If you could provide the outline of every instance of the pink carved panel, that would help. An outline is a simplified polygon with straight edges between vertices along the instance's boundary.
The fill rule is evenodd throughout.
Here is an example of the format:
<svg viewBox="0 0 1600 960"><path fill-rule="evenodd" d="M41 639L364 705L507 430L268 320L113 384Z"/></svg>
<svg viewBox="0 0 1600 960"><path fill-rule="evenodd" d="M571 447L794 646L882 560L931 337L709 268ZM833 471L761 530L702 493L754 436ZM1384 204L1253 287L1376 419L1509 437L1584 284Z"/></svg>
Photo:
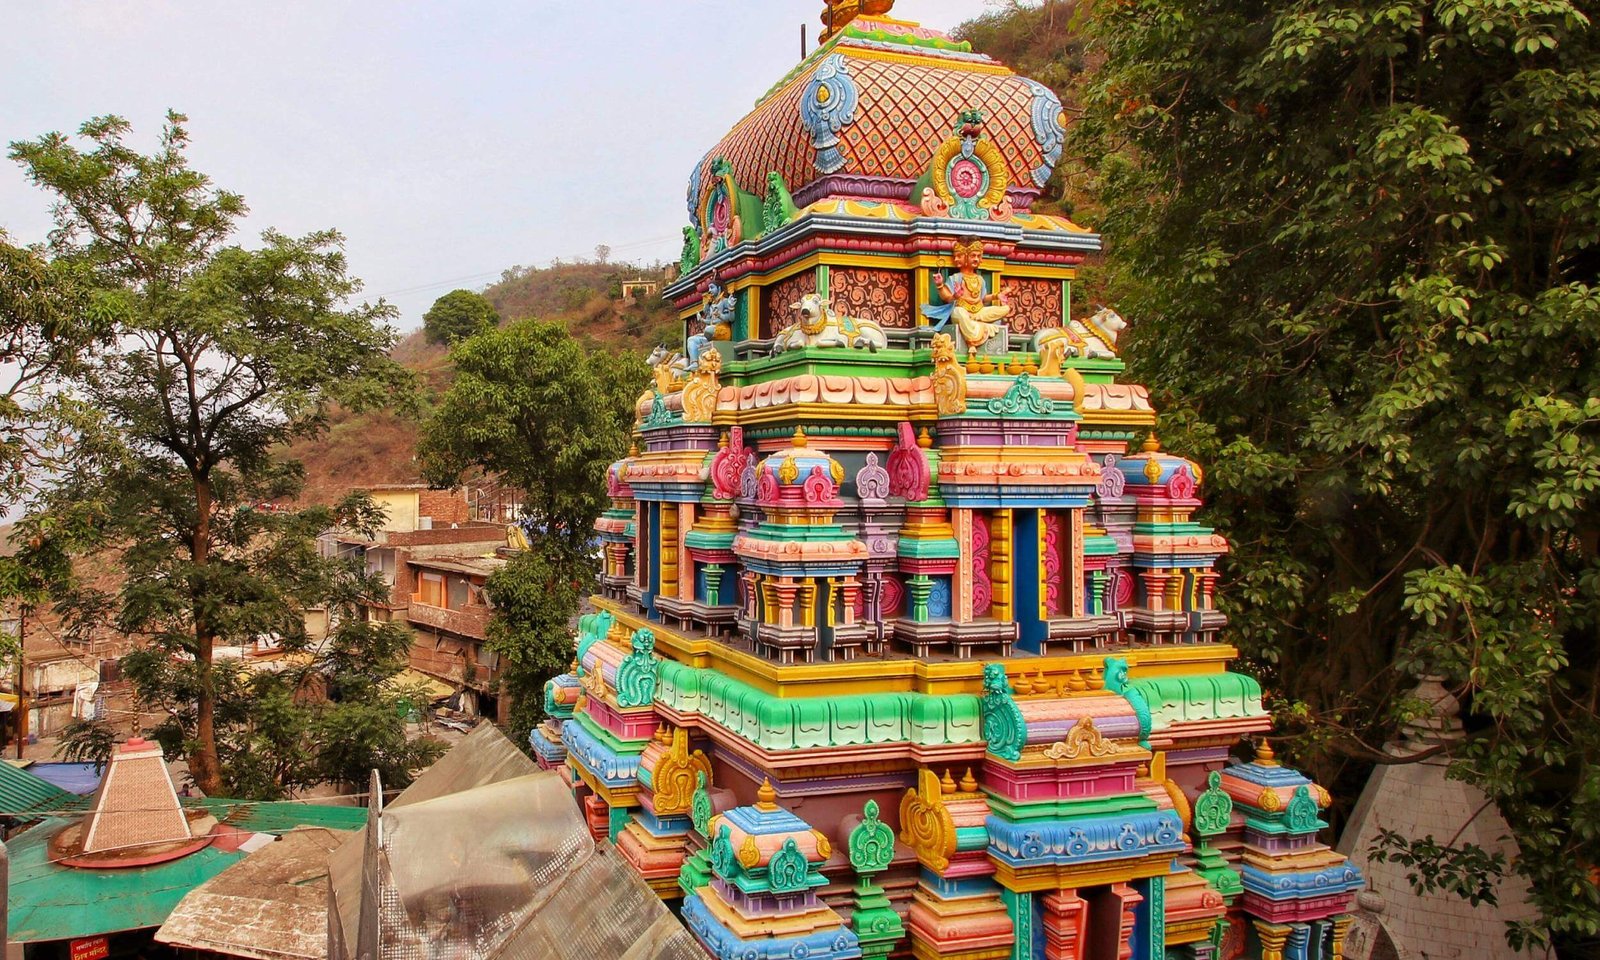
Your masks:
<svg viewBox="0 0 1600 960"><path fill-rule="evenodd" d="M974 514L972 525L972 613L974 618L990 616L992 607L993 591L989 568L991 556L990 544L991 540L988 517L982 514Z"/></svg>

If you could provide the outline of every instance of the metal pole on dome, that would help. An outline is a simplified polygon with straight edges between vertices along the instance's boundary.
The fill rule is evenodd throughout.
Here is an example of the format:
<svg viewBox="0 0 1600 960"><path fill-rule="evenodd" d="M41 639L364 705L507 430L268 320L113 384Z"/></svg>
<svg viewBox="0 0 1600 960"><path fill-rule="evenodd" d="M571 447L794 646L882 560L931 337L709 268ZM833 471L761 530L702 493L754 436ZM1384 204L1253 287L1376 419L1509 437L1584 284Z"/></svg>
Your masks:
<svg viewBox="0 0 1600 960"><path fill-rule="evenodd" d="M803 22L800 26L800 38L801 56L802 60L807 56L807 24Z"/></svg>

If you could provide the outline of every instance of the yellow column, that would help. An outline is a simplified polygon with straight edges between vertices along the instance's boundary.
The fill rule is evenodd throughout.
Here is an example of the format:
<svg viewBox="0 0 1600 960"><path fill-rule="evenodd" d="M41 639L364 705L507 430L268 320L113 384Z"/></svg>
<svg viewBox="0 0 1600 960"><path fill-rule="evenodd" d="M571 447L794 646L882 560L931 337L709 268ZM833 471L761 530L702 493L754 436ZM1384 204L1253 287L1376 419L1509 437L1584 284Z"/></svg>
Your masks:
<svg viewBox="0 0 1600 960"><path fill-rule="evenodd" d="M1254 922L1261 944L1261 960L1284 960L1284 948L1292 929L1288 925L1274 924L1257 918Z"/></svg>
<svg viewBox="0 0 1600 960"><path fill-rule="evenodd" d="M679 577L679 537L677 504L663 503L660 509L660 574L659 578L661 594L667 597L678 597Z"/></svg>
<svg viewBox="0 0 1600 960"><path fill-rule="evenodd" d="M993 598L992 615L995 620L1012 621L1014 614L1013 509L995 510L991 521L990 566Z"/></svg>

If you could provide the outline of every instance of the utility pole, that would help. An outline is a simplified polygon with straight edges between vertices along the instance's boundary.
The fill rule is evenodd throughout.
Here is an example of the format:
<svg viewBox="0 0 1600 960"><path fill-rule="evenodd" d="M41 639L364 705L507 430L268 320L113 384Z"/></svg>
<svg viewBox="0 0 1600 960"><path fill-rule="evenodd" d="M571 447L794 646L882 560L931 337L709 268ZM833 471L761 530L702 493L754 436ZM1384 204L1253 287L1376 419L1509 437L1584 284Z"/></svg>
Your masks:
<svg viewBox="0 0 1600 960"><path fill-rule="evenodd" d="M17 677L17 696L16 755L19 760L24 759L24 749L27 735L28 715L28 704L25 686L26 667L25 646L25 638L26 616L29 608L23 604L19 609L17 637L17 654L18 658Z"/></svg>

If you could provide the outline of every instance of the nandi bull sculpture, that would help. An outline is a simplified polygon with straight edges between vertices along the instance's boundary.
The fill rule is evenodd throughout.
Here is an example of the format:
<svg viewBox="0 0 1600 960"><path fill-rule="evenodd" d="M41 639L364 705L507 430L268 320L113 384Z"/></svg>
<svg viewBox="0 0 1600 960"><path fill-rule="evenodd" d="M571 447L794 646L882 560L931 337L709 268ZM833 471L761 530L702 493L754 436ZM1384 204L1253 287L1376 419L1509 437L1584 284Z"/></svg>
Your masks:
<svg viewBox="0 0 1600 960"><path fill-rule="evenodd" d="M887 346L886 334L880 325L870 320L839 315L817 293L808 293L790 307L798 313L796 321L778 334L771 349L775 355L789 349L807 347L865 347L874 352Z"/></svg>

